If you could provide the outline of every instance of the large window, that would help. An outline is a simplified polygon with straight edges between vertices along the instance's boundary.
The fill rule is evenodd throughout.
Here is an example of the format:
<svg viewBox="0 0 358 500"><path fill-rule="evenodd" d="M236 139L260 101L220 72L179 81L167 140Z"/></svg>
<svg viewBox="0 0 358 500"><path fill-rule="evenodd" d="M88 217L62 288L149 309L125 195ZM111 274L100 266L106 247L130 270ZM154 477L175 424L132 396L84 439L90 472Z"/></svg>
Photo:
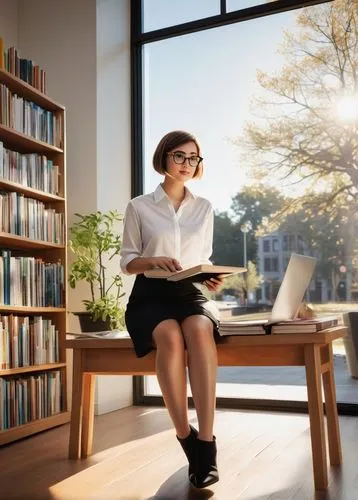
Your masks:
<svg viewBox="0 0 358 500"><path fill-rule="evenodd" d="M358 162L357 115L349 115L349 106L358 106L354 92L354 75L358 68L358 60L354 49L358 36L348 24L349 17L355 15L348 1L335 4L330 2L300 10L292 10L200 31L191 29L180 36L171 37L169 33L157 40L152 32L150 41L142 46L142 90L143 157L142 168L144 192L153 191L161 179L151 166L152 153L160 138L170 130L185 129L197 135L201 143L205 167L205 178L188 186L195 192L211 200L216 211L213 259L216 263L238 265L251 260L258 278L242 304L242 290L229 290L212 297L226 317L230 309L233 318L247 318L251 307L257 317L266 316L276 296L291 252L304 253L318 257L317 270L306 296L320 315L338 314L340 322L344 311L358 310L357 238L355 166ZM304 368L244 368L220 368L218 378L218 396L241 400L306 401ZM195 13L190 1L186 10L184 0L180 5L187 18L183 19L165 2L166 8L155 10L155 24L150 25L151 2L145 2L145 27L147 31L214 15L222 9L222 2L198 2ZM358 404L358 381L352 378L343 341L335 344L337 398L340 403ZM339 65L332 62L341 52L329 46L330 23L337 23L346 30L347 46L340 49L352 52L341 56L351 64L345 66L345 95L341 94ZM259 1L236 2L232 0L226 4L226 12L264 3ZM155 377L147 377L144 385L147 396L160 394ZM341 144L352 152L352 166L347 165ZM292 6L292 2L278 0L265 3L265 10L271 4ZM321 57L322 46L331 51L327 57ZM235 303L229 307L227 297Z"/></svg>
<svg viewBox="0 0 358 500"><path fill-rule="evenodd" d="M257 0L228 0L227 3L227 10L228 12L246 8L256 6L260 4L263 4L264 2ZM273 2L278 0L268 0L269 2Z"/></svg>
<svg viewBox="0 0 358 500"><path fill-rule="evenodd" d="M200 19L204 17L214 16L220 13L220 0L197 0L189 2L171 2L167 0L143 0L143 27L146 32L179 24Z"/></svg>

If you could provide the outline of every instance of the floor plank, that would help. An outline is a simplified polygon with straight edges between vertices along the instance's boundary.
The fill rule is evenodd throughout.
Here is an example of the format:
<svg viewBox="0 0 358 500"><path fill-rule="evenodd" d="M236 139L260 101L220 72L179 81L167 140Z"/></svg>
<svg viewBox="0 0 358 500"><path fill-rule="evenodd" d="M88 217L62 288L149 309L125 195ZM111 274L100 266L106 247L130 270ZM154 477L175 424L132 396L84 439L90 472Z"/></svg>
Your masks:
<svg viewBox="0 0 358 500"><path fill-rule="evenodd" d="M215 432L217 437L220 482L206 490L194 490L190 488L187 479L187 466L185 458L175 438L175 434L165 409L149 407L131 407L95 418L94 445L94 455L84 460L67 460L69 425L59 427L5 446L0 449L0 498L8 500L190 500L198 499L233 500L357 500L358 496L358 417L340 417L343 457L343 467L329 467L329 489L325 492L314 492L308 416L279 413L227 410L217 410ZM191 422L196 425L195 414L191 411Z"/></svg>

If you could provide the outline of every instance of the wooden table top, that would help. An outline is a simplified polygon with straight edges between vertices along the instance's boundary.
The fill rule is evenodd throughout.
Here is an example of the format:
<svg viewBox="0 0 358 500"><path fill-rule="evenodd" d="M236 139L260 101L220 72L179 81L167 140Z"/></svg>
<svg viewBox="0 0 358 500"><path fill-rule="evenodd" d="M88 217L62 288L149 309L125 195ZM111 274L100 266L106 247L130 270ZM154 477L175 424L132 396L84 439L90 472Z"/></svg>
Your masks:
<svg viewBox="0 0 358 500"><path fill-rule="evenodd" d="M310 333L278 334L270 335L266 334L262 335L237 335L223 336L218 343L218 348L222 347L259 346L285 345L323 344L328 344L336 339L344 337L348 328L344 326L337 326L315 333ZM117 339L85 338L80 338L76 337L75 339L69 339L65 341L65 347L68 348L96 349L100 348L121 349L133 349L133 344L130 337ZM70 331L67 335L71 335Z"/></svg>

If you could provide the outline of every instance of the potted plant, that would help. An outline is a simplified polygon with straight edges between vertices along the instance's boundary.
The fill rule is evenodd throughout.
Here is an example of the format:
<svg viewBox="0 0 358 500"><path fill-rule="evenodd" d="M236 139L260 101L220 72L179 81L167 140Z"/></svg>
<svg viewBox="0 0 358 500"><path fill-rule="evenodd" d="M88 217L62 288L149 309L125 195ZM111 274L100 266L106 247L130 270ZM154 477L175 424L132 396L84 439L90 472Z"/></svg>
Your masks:
<svg viewBox="0 0 358 500"><path fill-rule="evenodd" d="M99 211L85 215L75 214L78 219L70 229L70 239L69 244L75 258L70 267L69 282L71 288L75 288L78 282L84 280L90 285L90 298L82 301L85 306L86 312L74 313L79 316L81 328L83 332L117 329L121 330L125 329L124 314L124 309L120 302L120 298L126 294L122 292L123 284L119 268L119 254L121 247L121 237L116 228L117 224L124 218L115 210L104 213Z"/></svg>

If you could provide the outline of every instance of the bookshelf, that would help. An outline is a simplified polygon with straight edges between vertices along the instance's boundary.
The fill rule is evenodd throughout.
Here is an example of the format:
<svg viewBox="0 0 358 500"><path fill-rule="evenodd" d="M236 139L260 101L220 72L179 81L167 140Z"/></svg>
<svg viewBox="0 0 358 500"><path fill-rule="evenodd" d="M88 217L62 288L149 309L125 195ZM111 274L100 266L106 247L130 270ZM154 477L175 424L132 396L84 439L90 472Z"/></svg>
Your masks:
<svg viewBox="0 0 358 500"><path fill-rule="evenodd" d="M0 102L0 160L2 164L13 155L20 159L9 175L9 165L14 166L14 162L8 161L6 171L0 167L0 261L0 290L0 321L8 321L10 333L4 334L4 323L0 329L0 375L0 446L7 443L68 422L70 418L67 401L66 358L65 342L66 330L67 285L66 228L65 108L46 95L4 69L0 69L0 100L6 92L29 102L39 116L39 126L24 133L13 118L9 118L9 109L4 111L4 104ZM38 162L44 161L46 173L42 183L48 182L49 189L40 189L31 176L35 170L39 178ZM44 110L46 133L50 140L39 138L38 130L43 133L42 109ZM26 180L16 169L26 163ZM39 338L43 341L41 353L37 350ZM36 163L30 167L29 156ZM10 399L4 410L6 396ZM4 338L8 342L5 350ZM9 107L9 94L6 98Z"/></svg>

